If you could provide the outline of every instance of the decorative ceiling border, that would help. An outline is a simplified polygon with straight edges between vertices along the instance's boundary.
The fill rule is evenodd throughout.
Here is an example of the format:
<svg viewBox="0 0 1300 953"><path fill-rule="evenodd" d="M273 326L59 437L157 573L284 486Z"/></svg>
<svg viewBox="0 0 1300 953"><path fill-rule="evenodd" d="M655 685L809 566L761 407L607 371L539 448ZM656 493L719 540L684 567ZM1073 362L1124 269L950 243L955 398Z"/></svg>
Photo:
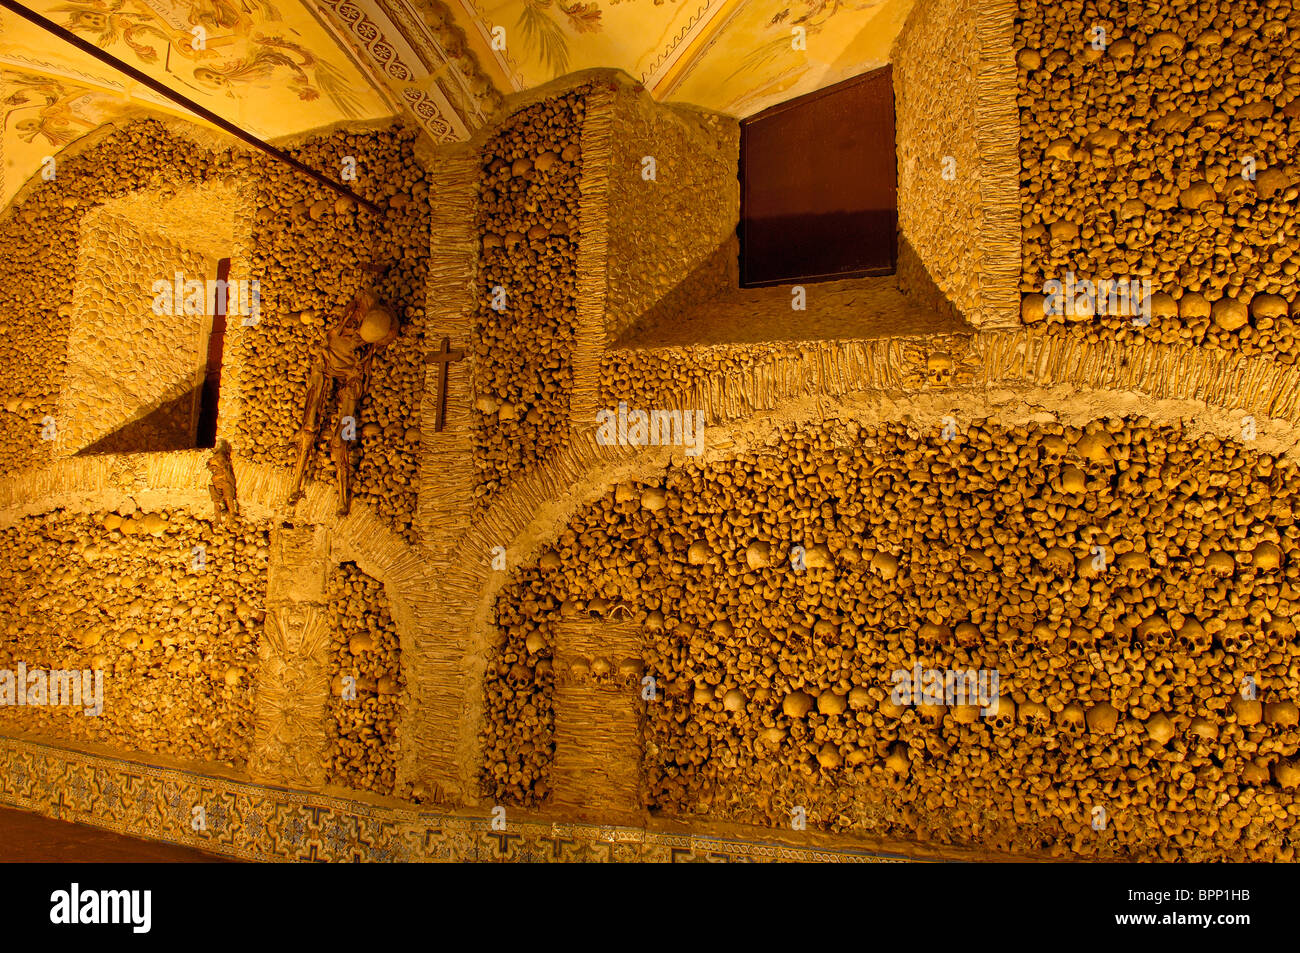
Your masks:
<svg viewBox="0 0 1300 953"><path fill-rule="evenodd" d="M440 143L468 140L474 130L485 124L500 104L501 95L481 71L473 54L467 50L448 12L433 22L408 0L317 0L321 10L368 59L372 72L403 103L433 140Z"/></svg>
<svg viewBox="0 0 1300 953"><path fill-rule="evenodd" d="M735 2L704 0L677 33L672 36L666 48L657 56L640 76L641 83L653 92L657 92L656 87L673 68L680 58L689 52L701 35L707 32L723 9L735 6Z"/></svg>
<svg viewBox="0 0 1300 953"><path fill-rule="evenodd" d="M400 100L392 91L380 65L369 50L359 45L351 39L345 23L338 16L330 16L322 7L329 5L327 0L319 6L312 3L302 3L308 13L335 42L341 52L369 82L376 94L386 101L395 113L400 109Z"/></svg>

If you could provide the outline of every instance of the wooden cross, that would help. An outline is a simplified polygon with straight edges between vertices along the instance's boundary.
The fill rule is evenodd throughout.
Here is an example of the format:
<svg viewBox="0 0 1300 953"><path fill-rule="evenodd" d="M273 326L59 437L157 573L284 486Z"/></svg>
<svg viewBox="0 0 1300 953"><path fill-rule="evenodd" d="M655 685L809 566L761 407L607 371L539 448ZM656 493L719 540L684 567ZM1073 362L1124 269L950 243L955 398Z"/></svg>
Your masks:
<svg viewBox="0 0 1300 953"><path fill-rule="evenodd" d="M449 337L443 336L439 351L433 353L428 356L428 363L439 363L439 375L438 396L435 431L441 432L444 428L447 401L449 364L464 359L464 350L449 350Z"/></svg>

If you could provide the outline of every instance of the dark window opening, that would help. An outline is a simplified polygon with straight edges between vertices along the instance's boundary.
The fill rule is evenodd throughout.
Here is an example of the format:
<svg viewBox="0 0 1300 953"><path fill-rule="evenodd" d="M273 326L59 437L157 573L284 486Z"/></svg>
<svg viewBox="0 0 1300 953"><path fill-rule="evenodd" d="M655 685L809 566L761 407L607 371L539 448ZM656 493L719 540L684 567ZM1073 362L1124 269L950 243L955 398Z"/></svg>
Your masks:
<svg viewBox="0 0 1300 953"><path fill-rule="evenodd" d="M889 65L866 74L770 108L742 122L740 146L741 211L740 226L740 285L748 287L894 274L897 263L897 183L892 75Z"/></svg>
<svg viewBox="0 0 1300 953"><path fill-rule="evenodd" d="M205 372L199 400L199 408L195 442L196 448L210 448L215 446L220 388L220 382L227 314L229 306L229 289L226 294L216 293L213 308L212 321L208 338ZM218 288L227 288L231 261L228 257L219 259L216 278Z"/></svg>

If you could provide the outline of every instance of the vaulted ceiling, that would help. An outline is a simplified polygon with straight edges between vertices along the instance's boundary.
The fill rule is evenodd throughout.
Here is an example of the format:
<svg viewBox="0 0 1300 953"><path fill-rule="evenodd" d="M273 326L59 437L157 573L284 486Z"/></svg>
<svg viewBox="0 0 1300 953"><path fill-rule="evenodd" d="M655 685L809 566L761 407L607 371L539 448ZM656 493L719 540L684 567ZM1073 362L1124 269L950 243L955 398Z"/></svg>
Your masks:
<svg viewBox="0 0 1300 953"><path fill-rule="evenodd" d="M658 99L689 102L740 117L883 64L913 0L499 0L207 0L25 0L25 6L265 140L275 141L343 121L380 119L404 113L440 142L466 138L502 103L502 97L588 67L619 67L645 84ZM147 114L193 118L186 110L9 11L0 10L0 205L6 204L49 156L106 122Z"/></svg>

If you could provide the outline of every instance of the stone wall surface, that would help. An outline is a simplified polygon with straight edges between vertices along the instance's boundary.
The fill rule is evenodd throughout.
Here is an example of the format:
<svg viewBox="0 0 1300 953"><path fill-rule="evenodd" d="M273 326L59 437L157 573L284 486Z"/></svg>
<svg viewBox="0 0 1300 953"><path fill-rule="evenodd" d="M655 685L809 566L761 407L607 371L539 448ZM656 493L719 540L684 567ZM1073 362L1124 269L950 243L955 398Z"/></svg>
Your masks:
<svg viewBox="0 0 1300 953"><path fill-rule="evenodd" d="M60 156L57 179L41 183L0 215L0 242L7 251L0 261L0 320L5 327L0 349L0 389L4 410L0 415L0 472L12 473L50 461L56 443L41 438L46 418L57 418L68 372L69 345L78 277L78 239L83 219L107 202L162 185L187 186L219 177L232 181L248 172L250 160L246 154L229 152L213 156L190 140L169 133L159 121L143 121L88 139L84 148Z"/></svg>
<svg viewBox="0 0 1300 953"><path fill-rule="evenodd" d="M980 281L981 247L977 238L983 226L977 98L979 60L978 5L967 1L951 4L917 3L897 39L892 53L898 170L899 280L905 292L924 295L931 285L939 294L929 296L933 305L947 304L968 320L978 323L981 313Z"/></svg>
<svg viewBox="0 0 1300 953"><path fill-rule="evenodd" d="M186 314L183 301L165 298L172 314L156 314L154 284L160 280L174 286L176 273L201 282L215 278L215 264L201 254L102 209L84 216L78 238L77 272L68 345L67 372L55 418L58 434L55 452L179 450L193 447L198 416L198 389L202 384L211 319L205 312Z"/></svg>

